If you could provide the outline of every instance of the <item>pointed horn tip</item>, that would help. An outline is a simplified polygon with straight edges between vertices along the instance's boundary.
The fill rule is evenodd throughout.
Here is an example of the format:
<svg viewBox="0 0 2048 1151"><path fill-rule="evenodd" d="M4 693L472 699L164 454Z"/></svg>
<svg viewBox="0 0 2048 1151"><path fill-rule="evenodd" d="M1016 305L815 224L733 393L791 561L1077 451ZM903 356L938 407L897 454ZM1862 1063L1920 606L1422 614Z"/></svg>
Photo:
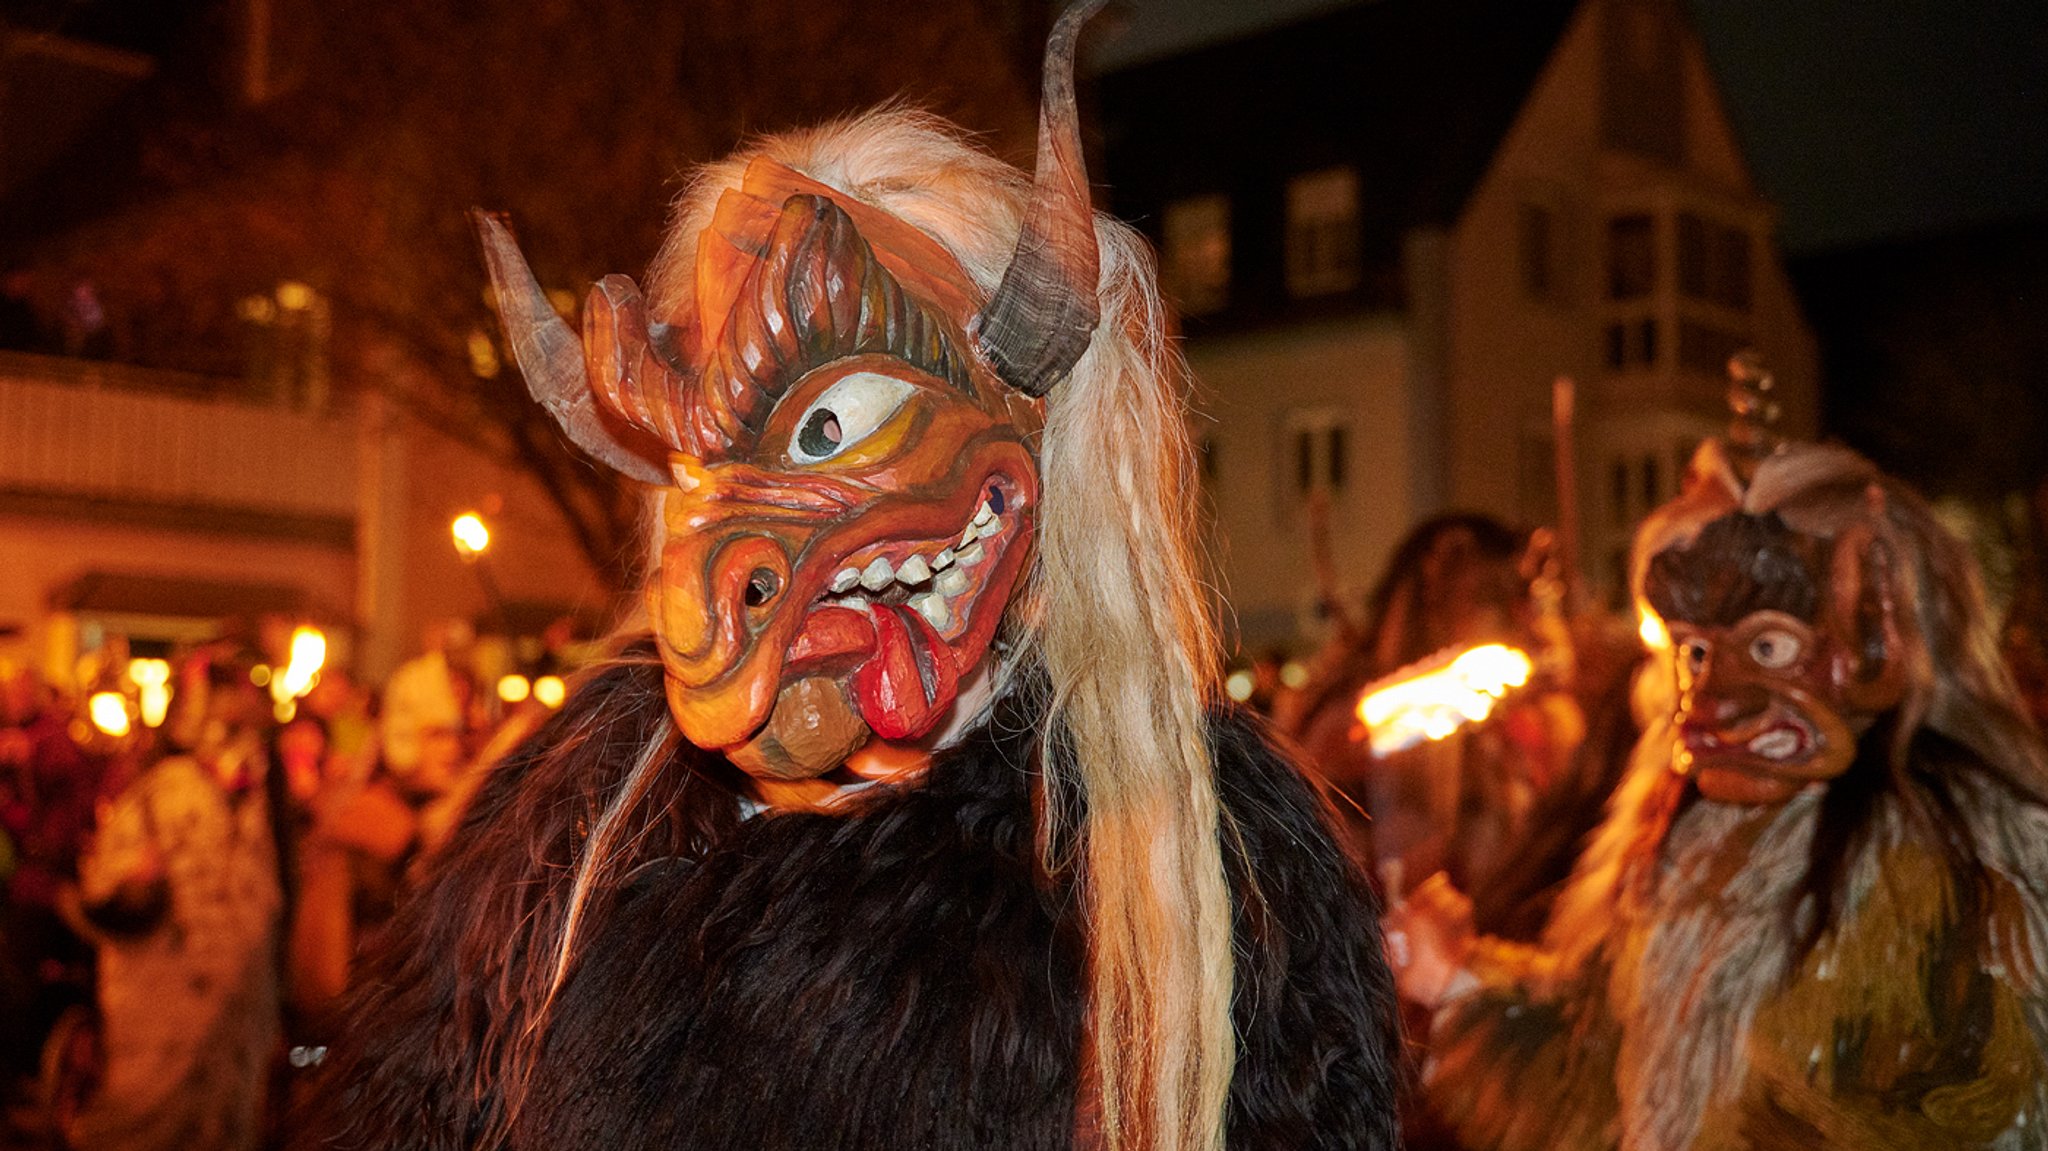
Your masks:
<svg viewBox="0 0 2048 1151"><path fill-rule="evenodd" d="M1107 5L1108 0L1076 0L1064 9L1056 20L1056 27L1075 27L1096 15Z"/></svg>
<svg viewBox="0 0 2048 1151"><path fill-rule="evenodd" d="M511 218L507 212L472 206L466 211L471 224L480 239L487 243L512 239Z"/></svg>

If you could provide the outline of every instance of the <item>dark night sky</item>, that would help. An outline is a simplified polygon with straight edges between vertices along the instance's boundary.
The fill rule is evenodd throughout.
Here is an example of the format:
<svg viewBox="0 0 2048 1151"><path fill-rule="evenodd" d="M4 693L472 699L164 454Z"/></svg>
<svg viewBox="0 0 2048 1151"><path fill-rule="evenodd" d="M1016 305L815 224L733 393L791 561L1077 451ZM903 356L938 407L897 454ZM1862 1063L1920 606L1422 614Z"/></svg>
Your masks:
<svg viewBox="0 0 2048 1151"><path fill-rule="evenodd" d="M1766 193L1783 208L1781 238L1793 254L2048 212L2048 3L2043 0L1684 0L1708 49L1748 155ZM1111 68L1340 6L1357 0L1119 0L1119 33L1096 47L1096 66ZM171 37L206 0L0 0L0 16L21 25L56 29L148 50Z"/></svg>
<svg viewBox="0 0 2048 1151"><path fill-rule="evenodd" d="M1781 237L1794 254L2048 212L2048 4L2040 0L1685 0L1704 41L1743 143L1763 189L1782 209ZM1339 6L1345 0L1124 0L1125 26L1116 42L1102 45L1096 64L1109 69Z"/></svg>

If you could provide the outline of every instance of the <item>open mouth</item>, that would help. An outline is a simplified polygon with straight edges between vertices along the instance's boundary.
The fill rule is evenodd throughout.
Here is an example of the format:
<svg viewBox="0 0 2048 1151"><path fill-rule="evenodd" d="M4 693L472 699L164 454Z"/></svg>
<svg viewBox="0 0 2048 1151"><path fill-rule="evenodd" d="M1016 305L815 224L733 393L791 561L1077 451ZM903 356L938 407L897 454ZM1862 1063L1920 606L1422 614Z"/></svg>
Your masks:
<svg viewBox="0 0 2048 1151"><path fill-rule="evenodd" d="M1796 720L1780 717L1773 717L1764 725L1749 725L1729 732L1689 727L1684 732L1685 746L1697 757L1712 757L1742 754L1773 762L1786 762L1805 758L1815 748L1816 740L1810 729Z"/></svg>
<svg viewBox="0 0 2048 1151"><path fill-rule="evenodd" d="M952 707L961 680L971 674L995 626L995 612L978 611L977 602L1011 577L1028 510L1020 486L999 471L979 485L971 508L945 534L921 539L889 539L858 547L835 562L825 588L808 609L802 629L791 645L785 672L838 675L851 670L850 697L869 729L886 739L916 738L935 728Z"/></svg>
<svg viewBox="0 0 2048 1151"><path fill-rule="evenodd" d="M976 510L959 531L940 539L920 541L889 541L858 550L848 556L815 606L845 608L874 616L876 607L905 607L917 613L943 639L950 643L968 631L968 610L1014 537L1016 502L999 481L986 484Z"/></svg>

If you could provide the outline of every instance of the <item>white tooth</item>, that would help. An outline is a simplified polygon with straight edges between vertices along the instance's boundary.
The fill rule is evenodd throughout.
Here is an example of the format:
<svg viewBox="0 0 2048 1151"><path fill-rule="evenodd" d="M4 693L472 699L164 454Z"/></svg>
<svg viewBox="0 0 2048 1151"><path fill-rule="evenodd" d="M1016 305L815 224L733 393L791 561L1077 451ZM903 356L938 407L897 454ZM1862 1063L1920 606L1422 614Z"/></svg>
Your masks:
<svg viewBox="0 0 2048 1151"><path fill-rule="evenodd" d="M955 596L966 590L973 581L962 567L953 567L939 574L934 581L934 589L940 594L946 596Z"/></svg>
<svg viewBox="0 0 2048 1151"><path fill-rule="evenodd" d="M1002 527L1001 521L992 516L987 520L973 525L973 529L979 537L986 538L999 532Z"/></svg>
<svg viewBox="0 0 2048 1151"><path fill-rule="evenodd" d="M950 607L944 597L936 592L927 592L913 597L909 600L909 605L918 612L935 628L943 630L950 625L951 619Z"/></svg>
<svg viewBox="0 0 2048 1151"><path fill-rule="evenodd" d="M913 555L899 567L894 575L897 581L907 586L913 586L923 583L931 577L932 571L926 560L919 556Z"/></svg>
<svg viewBox="0 0 2048 1151"><path fill-rule="evenodd" d="M984 557L984 549L978 541L956 553L956 563L963 567L977 565Z"/></svg>
<svg viewBox="0 0 2048 1151"><path fill-rule="evenodd" d="M993 518L995 514L985 499L980 505L972 522L978 527Z"/></svg>
<svg viewBox="0 0 2048 1151"><path fill-rule="evenodd" d="M979 537L975 526L971 523L964 528L959 540L958 546L963 548L972 543Z"/></svg>
<svg viewBox="0 0 2048 1151"><path fill-rule="evenodd" d="M842 570L836 574L830 586L830 590L834 593L843 593L853 588L860 581L860 573L856 568L849 567Z"/></svg>
<svg viewBox="0 0 2048 1151"><path fill-rule="evenodd" d="M1773 760L1782 760L1788 758L1795 753L1799 745L1799 738L1794 732L1780 728L1759 735L1748 743L1747 750L1754 754Z"/></svg>
<svg viewBox="0 0 2048 1151"><path fill-rule="evenodd" d="M860 573L860 585L872 592L878 592L893 582L895 575L892 565L886 557L878 556Z"/></svg>
<svg viewBox="0 0 2048 1151"><path fill-rule="evenodd" d="M954 564L955 554L953 549L949 547L939 552L930 563L934 571L942 571Z"/></svg>
<svg viewBox="0 0 2048 1151"><path fill-rule="evenodd" d="M869 608L871 602L867 596L856 593L846 597L838 602L836 606L865 611Z"/></svg>

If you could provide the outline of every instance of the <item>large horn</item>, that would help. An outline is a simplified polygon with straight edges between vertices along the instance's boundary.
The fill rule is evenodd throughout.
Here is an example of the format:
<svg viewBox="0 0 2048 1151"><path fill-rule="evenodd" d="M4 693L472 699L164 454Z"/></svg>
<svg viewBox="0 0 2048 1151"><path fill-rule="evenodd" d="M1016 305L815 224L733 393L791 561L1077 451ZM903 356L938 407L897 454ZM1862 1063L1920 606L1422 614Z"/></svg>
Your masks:
<svg viewBox="0 0 2048 1151"><path fill-rule="evenodd" d="M585 296L583 344L589 367L589 389L606 409L676 450L699 455L687 416L690 412L680 370L668 356L669 328L648 323L641 291L631 278L614 273L601 279Z"/></svg>
<svg viewBox="0 0 2048 1151"><path fill-rule="evenodd" d="M1079 29L1107 0L1079 0L1061 14L1050 34L1044 60L1043 90L1034 190L1012 259L994 293L972 324L973 338L1006 383L1032 396L1043 396L1067 374L1085 351L1100 318L1096 291L1099 259L1079 129L1073 73Z"/></svg>
<svg viewBox="0 0 2048 1151"><path fill-rule="evenodd" d="M502 217L478 210L472 212L491 279L501 323L533 398L548 412L571 442L587 454L631 479L652 484L670 483L666 470L633 449L604 424L593 402L582 345L575 332L555 311L533 275Z"/></svg>

